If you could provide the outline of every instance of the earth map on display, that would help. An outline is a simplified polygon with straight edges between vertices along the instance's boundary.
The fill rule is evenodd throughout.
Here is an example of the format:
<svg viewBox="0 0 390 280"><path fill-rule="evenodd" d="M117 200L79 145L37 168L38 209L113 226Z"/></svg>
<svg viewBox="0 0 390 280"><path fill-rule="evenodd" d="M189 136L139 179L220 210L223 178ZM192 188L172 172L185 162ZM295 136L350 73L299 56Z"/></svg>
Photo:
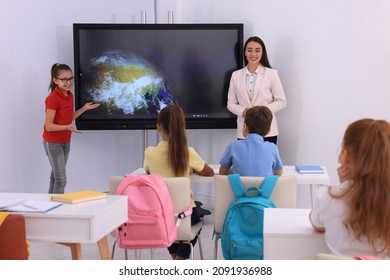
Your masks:
<svg viewBox="0 0 390 280"><path fill-rule="evenodd" d="M88 99L101 104L107 111L109 115L118 113L127 115L140 114L158 114L167 104L177 104L177 101L170 91L169 83L164 75L153 62L149 61L145 57L135 54L127 54L118 50L108 50L91 59L87 75L86 92L89 97Z"/></svg>

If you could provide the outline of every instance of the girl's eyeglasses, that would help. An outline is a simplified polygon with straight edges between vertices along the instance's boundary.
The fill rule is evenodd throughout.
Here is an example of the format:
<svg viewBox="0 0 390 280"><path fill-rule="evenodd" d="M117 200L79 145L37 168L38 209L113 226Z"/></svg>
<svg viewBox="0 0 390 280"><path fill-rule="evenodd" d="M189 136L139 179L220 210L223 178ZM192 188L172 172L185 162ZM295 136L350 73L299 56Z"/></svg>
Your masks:
<svg viewBox="0 0 390 280"><path fill-rule="evenodd" d="M72 82L74 81L74 77L66 78L61 78L57 77L57 79L62 81L63 83Z"/></svg>

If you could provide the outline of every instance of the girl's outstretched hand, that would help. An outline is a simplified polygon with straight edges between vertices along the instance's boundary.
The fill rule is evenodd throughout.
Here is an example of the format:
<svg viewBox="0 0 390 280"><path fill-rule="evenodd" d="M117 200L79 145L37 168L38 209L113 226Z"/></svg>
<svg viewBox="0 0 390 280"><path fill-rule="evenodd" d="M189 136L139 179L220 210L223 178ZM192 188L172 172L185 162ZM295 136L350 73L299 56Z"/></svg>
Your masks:
<svg viewBox="0 0 390 280"><path fill-rule="evenodd" d="M83 133L77 129L73 124L70 124L68 128L72 133Z"/></svg>
<svg viewBox="0 0 390 280"><path fill-rule="evenodd" d="M86 111L89 110L94 109L100 106L100 103L97 103L89 102L85 104L84 107Z"/></svg>

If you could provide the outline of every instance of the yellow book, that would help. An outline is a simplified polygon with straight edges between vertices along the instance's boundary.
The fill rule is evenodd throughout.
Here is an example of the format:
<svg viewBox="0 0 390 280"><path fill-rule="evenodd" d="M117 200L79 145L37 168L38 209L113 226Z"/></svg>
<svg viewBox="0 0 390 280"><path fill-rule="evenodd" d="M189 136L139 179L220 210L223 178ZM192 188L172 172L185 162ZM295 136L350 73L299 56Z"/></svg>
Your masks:
<svg viewBox="0 0 390 280"><path fill-rule="evenodd" d="M52 196L51 199L54 201L73 204L78 203L94 200L102 199L107 197L107 193L89 190L85 190L81 191L73 192L62 194L57 194Z"/></svg>

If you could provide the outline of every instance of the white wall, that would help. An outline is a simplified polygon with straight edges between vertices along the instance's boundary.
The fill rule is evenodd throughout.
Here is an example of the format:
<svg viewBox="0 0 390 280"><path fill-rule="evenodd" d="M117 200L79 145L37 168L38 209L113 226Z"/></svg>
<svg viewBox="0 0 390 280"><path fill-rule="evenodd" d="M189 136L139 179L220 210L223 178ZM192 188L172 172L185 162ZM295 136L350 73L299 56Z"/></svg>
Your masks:
<svg viewBox="0 0 390 280"><path fill-rule="evenodd" d="M73 66L72 22L119 22L139 23L141 10L147 10L147 22L152 23L155 10L158 23L166 23L168 10L175 10L175 16L184 23L223 22L243 22L245 26L245 38L255 34L265 41L272 66L278 70L288 99L288 107L277 115L280 127L279 146L284 164L322 164L328 167L333 183L337 183L337 149L340 144L345 127L352 121L364 117L390 119L390 84L388 80L388 70L390 59L390 2L383 0L372 1L364 0L299 0L295 1L281 0L268 1L260 0L172 0L146 1L140 0L82 1L72 0L62 3L40 0L32 2L24 1L2 0L0 4L0 79L3 107L0 113L2 124L0 175L0 191L18 191L47 192L50 167L42 147L41 138L44 115L44 100L47 94L50 66L55 62L63 62ZM108 176L127 172L137 168L142 164L143 148L143 131L86 131L80 135L73 135L70 159L68 165L68 191L84 188L100 189L105 188ZM189 141L208 162L216 163L227 144L235 137L234 130L193 130L188 132ZM155 132L149 132L149 143L154 144L157 138Z"/></svg>
<svg viewBox="0 0 390 280"><path fill-rule="evenodd" d="M130 1L120 0L101 1L83 0L69 0L65 2L39 0L35 1L24 1L2 0L0 4L0 32L1 36L0 53L0 80L3 106L0 115L3 125L0 149L1 156L0 165L0 191L31 192L47 192L49 179L50 167L42 146L42 131L45 117L44 104L50 79L50 66L56 62L68 63L73 69L73 43L72 26L73 22L141 23L141 11L146 11L147 22L154 22L154 0L134 0ZM139 131L85 131L82 135L73 134L71 152L68 164L68 191L88 188L95 189L106 188L108 176L114 174L123 174L139 167L142 163L143 132Z"/></svg>
<svg viewBox="0 0 390 280"><path fill-rule="evenodd" d="M196 1L184 1L183 10L183 22L243 22L245 26L245 39L256 34L265 41L271 64L279 73L284 86L288 102L287 108L277 114L280 127L279 146L284 163L292 165L296 163L306 164L323 164L328 168L333 184L337 184L337 153L346 127L350 122L363 117L381 118L390 120L390 87L389 78L390 50L390 1L344 0L317 1L309 0L290 1L286 0L262 1L251 0L235 1L213 0L198 0ZM301 191L301 197L308 194L307 188ZM297 202L308 207L308 196L304 202Z"/></svg>

